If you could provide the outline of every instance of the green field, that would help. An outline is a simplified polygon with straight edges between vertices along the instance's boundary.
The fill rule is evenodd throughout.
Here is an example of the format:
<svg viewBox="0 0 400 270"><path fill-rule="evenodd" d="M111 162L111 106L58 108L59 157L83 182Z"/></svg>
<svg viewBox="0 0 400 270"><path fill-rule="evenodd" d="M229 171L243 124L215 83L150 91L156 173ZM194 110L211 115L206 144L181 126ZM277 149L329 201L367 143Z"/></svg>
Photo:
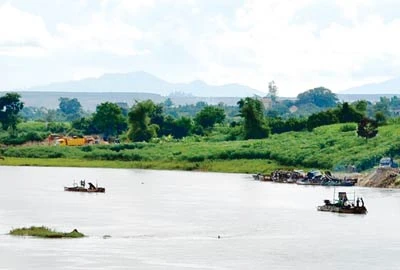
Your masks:
<svg viewBox="0 0 400 270"><path fill-rule="evenodd" d="M400 150L400 124L393 124L380 127L378 136L367 141L357 136L355 130L356 124L337 124L317 128L310 132L290 132L271 136L267 139L257 140L229 141L218 142L186 140L169 142L161 141L157 143L138 143L103 145L94 145L78 147L58 146L18 146L2 148L0 153L5 159L0 161L0 165L63 166L125 168L143 168L177 170L188 170L251 173L259 172L268 173L279 168L311 168L335 170L340 170L349 165L355 165L359 171L366 170L376 165L381 157L386 156L398 157Z"/></svg>

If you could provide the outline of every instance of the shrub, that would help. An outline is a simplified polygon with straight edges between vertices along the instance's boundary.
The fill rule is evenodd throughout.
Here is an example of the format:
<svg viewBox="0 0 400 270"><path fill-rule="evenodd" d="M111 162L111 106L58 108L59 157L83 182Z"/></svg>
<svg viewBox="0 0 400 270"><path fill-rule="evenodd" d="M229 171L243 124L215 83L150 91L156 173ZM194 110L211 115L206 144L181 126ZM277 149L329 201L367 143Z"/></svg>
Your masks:
<svg viewBox="0 0 400 270"><path fill-rule="evenodd" d="M29 132L24 136L26 141L38 141L38 142L42 141L46 138L46 134L33 131Z"/></svg>
<svg viewBox="0 0 400 270"><path fill-rule="evenodd" d="M345 124L340 127L340 131L343 132L356 131L357 129L357 125L355 124Z"/></svg>

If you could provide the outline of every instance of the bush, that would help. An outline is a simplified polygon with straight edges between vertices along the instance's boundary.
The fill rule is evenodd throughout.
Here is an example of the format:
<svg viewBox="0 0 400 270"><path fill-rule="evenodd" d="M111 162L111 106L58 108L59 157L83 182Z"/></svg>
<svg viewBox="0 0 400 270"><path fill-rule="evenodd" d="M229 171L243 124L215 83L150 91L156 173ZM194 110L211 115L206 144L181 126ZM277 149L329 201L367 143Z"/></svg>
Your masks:
<svg viewBox="0 0 400 270"><path fill-rule="evenodd" d="M46 138L46 134L45 133L41 133L33 131L29 132L24 136L26 141L35 141L39 142L44 140Z"/></svg>
<svg viewBox="0 0 400 270"><path fill-rule="evenodd" d="M356 131L357 129L357 125L355 124L345 124L340 127L340 131L343 132Z"/></svg>
<svg viewBox="0 0 400 270"><path fill-rule="evenodd" d="M5 156L16 157L37 158L62 158L66 157L66 154L62 151L67 148L51 147L41 147L39 146L35 147L15 147L9 148L3 152Z"/></svg>
<svg viewBox="0 0 400 270"><path fill-rule="evenodd" d="M149 160L149 157L141 154L135 151L129 150L117 151L119 152L113 151L97 149L96 149L84 155L84 158L94 160L111 160L130 161L134 161Z"/></svg>
<svg viewBox="0 0 400 270"><path fill-rule="evenodd" d="M26 138L22 136L13 137L11 136L6 136L8 137L3 137L0 142L6 145L21 145L28 141L26 139Z"/></svg>

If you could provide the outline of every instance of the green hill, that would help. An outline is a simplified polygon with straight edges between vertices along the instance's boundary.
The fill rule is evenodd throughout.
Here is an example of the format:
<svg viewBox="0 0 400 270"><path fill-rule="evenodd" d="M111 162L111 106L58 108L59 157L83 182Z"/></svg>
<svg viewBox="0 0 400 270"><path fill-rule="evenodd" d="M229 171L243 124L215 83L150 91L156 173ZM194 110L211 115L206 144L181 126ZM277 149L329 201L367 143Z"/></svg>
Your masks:
<svg viewBox="0 0 400 270"><path fill-rule="evenodd" d="M400 151L400 124L393 124L380 127L378 135L374 138L366 140L357 136L355 130L357 124L337 124L317 128L310 132L292 132L274 135L267 139L257 140L216 142L204 141L195 141L197 138L187 138L181 141L160 141L156 143L138 143L103 145L89 145L81 147L43 146L25 146L4 148L0 150L0 154L6 158L0 164L19 165L23 164L30 165L115 167L167 169L198 170L233 172L269 172L277 168L290 167L295 168L342 169L349 165L354 165L360 172L376 165L381 157L386 156L398 157Z"/></svg>

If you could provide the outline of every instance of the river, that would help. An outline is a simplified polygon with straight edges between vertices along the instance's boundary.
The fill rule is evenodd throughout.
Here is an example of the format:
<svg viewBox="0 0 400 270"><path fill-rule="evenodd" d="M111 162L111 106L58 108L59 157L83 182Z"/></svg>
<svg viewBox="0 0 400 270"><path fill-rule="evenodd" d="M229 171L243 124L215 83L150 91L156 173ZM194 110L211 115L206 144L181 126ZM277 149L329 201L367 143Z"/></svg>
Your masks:
<svg viewBox="0 0 400 270"><path fill-rule="evenodd" d="M28 167L5 167L0 167L0 269L200 269L309 269L313 270L328 269L399 269L397 258L400 251L400 191L396 190L347 187L340 189L363 196L368 211L368 215L347 215L316 211L316 206L322 203L322 199L332 199L334 188L303 186L254 181L250 175L235 174L119 169ZM80 239L45 239L9 236L8 232L13 228L32 225L39 226L44 225L60 231L70 231L76 228L88 236ZM87 194L62 191L64 187L83 179L106 187L106 194Z"/></svg>

